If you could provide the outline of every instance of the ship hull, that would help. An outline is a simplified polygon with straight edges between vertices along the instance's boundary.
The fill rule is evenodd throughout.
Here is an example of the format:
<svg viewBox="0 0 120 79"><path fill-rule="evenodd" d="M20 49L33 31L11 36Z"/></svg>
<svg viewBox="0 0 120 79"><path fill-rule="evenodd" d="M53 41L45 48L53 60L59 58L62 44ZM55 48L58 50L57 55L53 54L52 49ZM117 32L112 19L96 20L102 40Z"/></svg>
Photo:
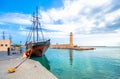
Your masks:
<svg viewBox="0 0 120 79"><path fill-rule="evenodd" d="M27 47L26 49L28 50L29 48L31 51L31 55L36 56L43 56L45 52L48 48L50 45L50 40L45 41L41 42L31 43L27 44L26 48Z"/></svg>

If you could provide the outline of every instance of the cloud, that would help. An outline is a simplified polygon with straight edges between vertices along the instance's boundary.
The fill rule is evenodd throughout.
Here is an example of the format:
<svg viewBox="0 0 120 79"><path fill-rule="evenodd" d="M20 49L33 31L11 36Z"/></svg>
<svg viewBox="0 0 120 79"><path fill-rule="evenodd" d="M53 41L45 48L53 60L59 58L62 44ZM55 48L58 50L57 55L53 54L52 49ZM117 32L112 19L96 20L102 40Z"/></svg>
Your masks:
<svg viewBox="0 0 120 79"><path fill-rule="evenodd" d="M1 22L0 21L0 25L3 25L5 23Z"/></svg>
<svg viewBox="0 0 120 79"><path fill-rule="evenodd" d="M30 19L31 19L31 15L24 14L16 13L6 13L1 15L0 16L0 23L9 24L7 23L17 24L21 24L25 25L28 24L26 25L31 24Z"/></svg>
<svg viewBox="0 0 120 79"><path fill-rule="evenodd" d="M57 8L52 8L44 11L43 9L39 11L42 19L41 20L42 27L43 25L45 29L54 30L66 33L71 31L79 34L80 33L86 34L90 33L94 33L95 31L101 29L101 33L102 31L103 33L102 28L108 29L106 28L114 23L118 25L116 21L116 20L120 18L120 9L117 9L112 11L113 7L116 7L116 3L111 0L83 0L63 0L64 6ZM29 25L31 24L30 20L33 19L30 17L32 16L28 14L12 13L7 13L5 14L0 16L1 17L0 22L0 24L7 23L12 23L25 25ZM117 6L119 6L118 3ZM99 33L97 31L95 32ZM106 32L108 32L107 30ZM99 32L100 34L100 31Z"/></svg>
<svg viewBox="0 0 120 79"><path fill-rule="evenodd" d="M66 36L69 36L69 32L73 32L73 34L77 36L76 38L77 44L79 41L77 40L82 39L84 40L80 40L85 44L88 45L97 44L98 42L98 45L117 45L119 39L120 29L120 22L119 24L120 18L120 4L118 0L63 0L63 6L57 7L49 8L45 10L44 9L40 9L40 13L41 19L40 19L42 27L45 32L46 33L44 33L47 38L47 36L49 37L55 42L59 42L57 39L61 40L66 38ZM33 18L30 17L32 16L28 14L14 13L5 13L7 14L0 15L0 24L4 24L8 23L19 24L19 30L21 30L21 34L24 35L26 35L26 27L30 27L28 26L32 23L29 21ZM116 39L116 42L115 43L112 39L113 37L115 41ZM87 40L89 39L91 41L88 41ZM102 37L103 38L105 39L102 40ZM88 42L85 43L85 41L86 41ZM103 35L104 33L104 37ZM65 39L67 40L69 39ZM100 41L101 40L101 43ZM81 42L80 43L81 45Z"/></svg>
<svg viewBox="0 0 120 79"><path fill-rule="evenodd" d="M43 20L42 20L44 24L47 24L48 28L51 29L56 29L64 32L64 33L72 31L73 32L79 33L79 32L84 34L87 33L93 33L92 31L99 29L103 28L107 28L107 26L113 25L111 24L116 22L114 21L119 18L120 18L120 9L117 9L111 12L109 12L112 8L113 6L114 8L115 4L112 4L112 0L100 0L102 1L96 0L83 0L85 1L81 0L64 0L64 6L59 8L54 8L50 9L47 11L41 11L41 15ZM61 23L56 23L56 22L60 22ZM103 32L102 29L101 32ZM49 26L50 24L50 28ZM100 31L99 32L100 34Z"/></svg>
<svg viewBox="0 0 120 79"><path fill-rule="evenodd" d="M76 35L78 35L78 39L82 33L84 36L85 34L89 36L88 37L92 39L90 36L93 35L91 34L95 35L92 43L88 42L92 45L92 44L95 40L98 43L99 38L98 40L99 35L100 34L105 34L105 36L100 35L101 38L107 37L105 39L100 42L103 42L102 45L106 44L108 45L113 44L112 41L114 40L107 41L110 39L108 38L113 39L109 37L111 36L107 34L112 34L111 37L114 37L116 35L118 36L114 38L117 40L116 44L118 41L119 37L118 32L120 28L120 22L119 24L120 16L120 4L117 3L112 0L63 0L64 5L63 7L55 8L50 9L46 11L42 10L39 12L41 12L41 16L43 20L42 21L44 26L49 29L52 29L60 31L61 32L53 33L51 34L55 36L52 38L66 38L66 35L69 35L69 32L73 32ZM99 45L101 45L101 43L97 44ZM84 38L88 39L85 37L83 37L84 40ZM87 44L86 42L85 44ZM94 43L95 44L96 42ZM114 44L115 46L115 43Z"/></svg>
<svg viewBox="0 0 120 79"><path fill-rule="evenodd" d="M86 34L82 35L84 34L74 35L74 43L78 45L82 45L91 46L89 45L98 46L96 45L100 46L98 45L103 46L108 46L113 45L111 46L119 45L120 36L119 38L120 35L117 33L118 34L110 33L105 34L107 33L103 34L88 34L84 35Z"/></svg>

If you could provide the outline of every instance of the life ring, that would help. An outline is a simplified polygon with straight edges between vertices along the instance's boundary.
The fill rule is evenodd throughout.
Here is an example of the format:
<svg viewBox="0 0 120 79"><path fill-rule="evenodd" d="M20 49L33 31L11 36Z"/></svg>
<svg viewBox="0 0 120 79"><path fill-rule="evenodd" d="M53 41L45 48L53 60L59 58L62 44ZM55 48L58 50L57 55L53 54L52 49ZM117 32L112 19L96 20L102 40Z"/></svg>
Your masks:
<svg viewBox="0 0 120 79"><path fill-rule="evenodd" d="M28 59L30 56L30 52L28 51L26 51L25 54Z"/></svg>

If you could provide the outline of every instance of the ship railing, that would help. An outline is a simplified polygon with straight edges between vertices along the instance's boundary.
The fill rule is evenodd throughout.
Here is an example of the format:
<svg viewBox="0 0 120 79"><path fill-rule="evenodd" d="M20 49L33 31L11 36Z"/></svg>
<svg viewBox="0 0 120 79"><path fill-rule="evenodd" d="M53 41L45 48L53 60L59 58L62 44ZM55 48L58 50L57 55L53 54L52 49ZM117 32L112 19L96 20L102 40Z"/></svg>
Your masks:
<svg viewBox="0 0 120 79"><path fill-rule="evenodd" d="M43 42L43 41L29 41L31 42L26 42L26 44L33 44L39 42ZM45 42L51 39L48 39L48 40L44 40L44 43Z"/></svg>

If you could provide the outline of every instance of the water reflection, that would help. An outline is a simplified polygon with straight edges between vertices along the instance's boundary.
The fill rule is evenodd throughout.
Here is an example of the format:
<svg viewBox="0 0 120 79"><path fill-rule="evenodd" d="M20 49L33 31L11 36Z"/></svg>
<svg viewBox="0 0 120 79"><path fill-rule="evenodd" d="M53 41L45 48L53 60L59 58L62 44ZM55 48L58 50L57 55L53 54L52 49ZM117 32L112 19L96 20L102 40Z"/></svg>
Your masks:
<svg viewBox="0 0 120 79"><path fill-rule="evenodd" d="M41 57L37 57L33 56L30 58L41 63L46 69L50 70L50 67L49 62L46 56L44 55Z"/></svg>
<svg viewBox="0 0 120 79"><path fill-rule="evenodd" d="M69 51L69 55L70 65L74 64L73 63L73 50L71 48Z"/></svg>

